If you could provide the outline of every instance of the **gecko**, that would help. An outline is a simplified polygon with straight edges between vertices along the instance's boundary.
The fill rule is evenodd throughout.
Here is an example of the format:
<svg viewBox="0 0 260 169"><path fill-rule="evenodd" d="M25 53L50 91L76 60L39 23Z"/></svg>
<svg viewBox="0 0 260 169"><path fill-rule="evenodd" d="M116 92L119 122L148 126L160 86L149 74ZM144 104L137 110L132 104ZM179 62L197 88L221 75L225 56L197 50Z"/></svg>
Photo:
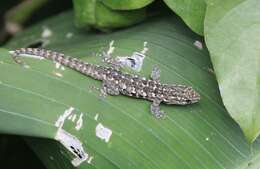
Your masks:
<svg viewBox="0 0 260 169"><path fill-rule="evenodd" d="M102 85L100 89L102 96L113 95L123 95L131 97L144 99L152 102L150 108L150 113L158 119L165 117L165 112L159 108L161 103L173 105L186 105L198 102L200 99L200 95L192 87L178 84L167 84L160 82L160 72L159 68L155 66L152 71L151 76L149 79L140 76L122 72L118 66L118 64L113 64L110 58L106 58L107 62L111 66L103 66L89 63L76 58L64 55L64 54L53 51L40 48L23 48L15 50L12 54L12 57L16 63L21 64L25 64L21 59L20 61L19 56L24 55L33 55L42 57L53 61L70 68L92 78L97 80L102 81Z"/></svg>

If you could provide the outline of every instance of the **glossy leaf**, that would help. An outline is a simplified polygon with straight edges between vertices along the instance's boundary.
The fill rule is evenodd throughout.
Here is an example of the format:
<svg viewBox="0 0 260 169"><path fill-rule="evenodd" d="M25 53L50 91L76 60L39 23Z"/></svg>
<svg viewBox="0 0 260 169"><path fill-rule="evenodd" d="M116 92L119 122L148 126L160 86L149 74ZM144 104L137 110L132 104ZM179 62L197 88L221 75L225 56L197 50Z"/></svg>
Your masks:
<svg viewBox="0 0 260 169"><path fill-rule="evenodd" d="M206 3L202 0L164 0L164 1L176 14L180 16L189 27L195 32L201 35L203 35L204 25L204 20L206 7Z"/></svg>
<svg viewBox="0 0 260 169"><path fill-rule="evenodd" d="M119 11L113 10L108 7L101 2L100 1L84 0L75 0L73 1L75 16L75 21L77 26L80 27L85 27L89 26L105 31L107 31L111 29L129 26L137 23L143 20L146 16L146 11L145 9L141 9L128 11Z"/></svg>
<svg viewBox="0 0 260 169"><path fill-rule="evenodd" d="M197 104L186 106L178 106L160 105L167 114L166 120L156 120L149 111L150 102L145 100L131 98L124 96L109 96L105 99L100 98L98 92L88 89L92 86L100 87L101 83L67 68L65 70L51 61L28 58L22 58L31 68L24 68L14 63L7 51L1 51L0 77L1 81L0 88L0 124L6 128L1 132L34 136L35 139L27 138L28 143L35 151L49 169L61 169L74 168L71 164L72 154L54 140L58 130L54 125L58 118L70 107L74 107L76 117L67 117L64 124L63 129L80 140L85 150L93 159L82 163L79 168L83 169L88 168L121 168L125 169L132 168L188 169L219 168L227 169L240 168L257 168L259 161L260 144L258 140L250 149L240 129L227 113L222 103L215 78L206 48L198 49L194 44L198 44L201 39L189 30L179 19L168 16L150 19L150 21L128 29L122 30L109 34L104 34L92 32L83 32L76 29L71 22L73 13L66 13L30 28L12 40L6 47L10 50L35 44L36 42L43 41L46 48L62 52L68 55L81 58L88 62L100 64L101 57L94 54L101 50L105 50L113 40L115 49L112 56L130 56L135 52L143 50L145 43L148 50L141 71L137 73L148 78L153 65L157 65L161 70L161 81L165 83L187 84L193 87L201 94L201 101ZM96 136L96 127L101 124L112 131L111 137L106 141ZM44 25L53 33L48 37L42 38L42 29ZM76 127L82 114L82 126L78 131ZM50 138L44 140L40 137Z"/></svg>
<svg viewBox="0 0 260 169"><path fill-rule="evenodd" d="M221 1L210 0L208 3L205 25L205 31L206 41L211 54L211 56L224 104L231 116L233 117L243 130L249 142L253 142L260 133L260 123L257 122L260 120L260 50L259 46L260 40L259 34L260 32L260 24L256 24L260 22L260 4L258 0L254 0L242 1L240 0L220 2Z"/></svg>
<svg viewBox="0 0 260 169"><path fill-rule="evenodd" d="M153 2L155 0L119 0L121 1L115 0L102 0L102 4L103 3L107 6L112 9L119 10L129 10L142 8Z"/></svg>

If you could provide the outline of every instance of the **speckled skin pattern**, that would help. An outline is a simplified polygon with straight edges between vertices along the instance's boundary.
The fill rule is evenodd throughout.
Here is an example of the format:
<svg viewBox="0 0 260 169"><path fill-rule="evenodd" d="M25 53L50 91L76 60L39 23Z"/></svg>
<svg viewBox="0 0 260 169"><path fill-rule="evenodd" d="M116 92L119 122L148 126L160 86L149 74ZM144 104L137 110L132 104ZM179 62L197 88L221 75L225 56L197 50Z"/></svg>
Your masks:
<svg viewBox="0 0 260 169"><path fill-rule="evenodd" d="M22 48L14 51L12 55L13 59L19 64L23 64L23 62L17 58L23 54L39 56L54 61L79 72L83 74L91 77L102 82L101 94L104 96L108 95L118 95L120 94L132 97L145 99L153 102L150 108L151 113L157 118L161 118L164 117L164 112L160 110L159 106L161 102L168 104L185 105L198 102L200 99L200 95L191 87L182 85L170 84L166 84L160 83L159 78L160 73L158 68L154 68L151 75L151 79L148 80L142 77L122 72L115 67L103 66L96 65L85 62L76 58L69 57L64 55L64 54L48 50L37 48Z"/></svg>

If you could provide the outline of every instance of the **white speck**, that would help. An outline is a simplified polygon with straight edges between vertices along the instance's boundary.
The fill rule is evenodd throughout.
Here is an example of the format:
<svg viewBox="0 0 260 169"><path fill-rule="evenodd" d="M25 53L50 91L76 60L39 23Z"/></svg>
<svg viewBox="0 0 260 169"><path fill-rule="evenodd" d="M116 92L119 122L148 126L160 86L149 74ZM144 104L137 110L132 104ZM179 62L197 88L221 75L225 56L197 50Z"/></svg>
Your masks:
<svg viewBox="0 0 260 169"><path fill-rule="evenodd" d="M203 48L203 46L202 42L201 42L197 40L192 44L195 46L200 50L204 49Z"/></svg>
<svg viewBox="0 0 260 169"><path fill-rule="evenodd" d="M65 70L65 67L63 66L61 66L61 70Z"/></svg>
<svg viewBox="0 0 260 169"><path fill-rule="evenodd" d="M49 28L45 26L44 28L43 26L43 31L41 35L42 38L48 38L52 36L52 32Z"/></svg>
<svg viewBox="0 0 260 169"><path fill-rule="evenodd" d="M59 77L63 77L64 76L60 73L56 72L54 72L55 75Z"/></svg>
<svg viewBox="0 0 260 169"><path fill-rule="evenodd" d="M77 117L77 115L75 113L72 117L72 122L76 122L75 121Z"/></svg>
<svg viewBox="0 0 260 169"><path fill-rule="evenodd" d="M97 113L94 118L97 122L99 115L99 114Z"/></svg>
<svg viewBox="0 0 260 169"><path fill-rule="evenodd" d="M83 113L81 113L77 122L76 123L75 129L78 130L80 130L83 124Z"/></svg>
<svg viewBox="0 0 260 169"><path fill-rule="evenodd" d="M61 65L60 63L56 62L55 65L56 69L59 69Z"/></svg>
<svg viewBox="0 0 260 169"><path fill-rule="evenodd" d="M107 52L108 55L112 54L115 48L113 45L114 44L114 40L112 40L111 42L110 40L109 47L109 48Z"/></svg>
<svg viewBox="0 0 260 169"><path fill-rule="evenodd" d="M68 39L72 37L73 35L73 33L69 32L66 34L66 38L68 38Z"/></svg>
<svg viewBox="0 0 260 169"><path fill-rule="evenodd" d="M50 160L54 160L54 157L53 156L49 156Z"/></svg>
<svg viewBox="0 0 260 169"><path fill-rule="evenodd" d="M111 130L108 128L104 126L100 123L96 126L96 136L100 138L101 140L105 140L105 142L109 142L110 138L112 134L112 130Z"/></svg>
<svg viewBox="0 0 260 169"><path fill-rule="evenodd" d="M62 127L64 122L69 115L75 110L73 109L75 108L71 107L70 108L65 110L63 114L59 116L58 120L55 122L55 126L58 127Z"/></svg>
<svg viewBox="0 0 260 169"><path fill-rule="evenodd" d="M93 156L89 157L89 158L87 162L90 164L93 159Z"/></svg>
<svg viewBox="0 0 260 169"><path fill-rule="evenodd" d="M59 128L56 134L55 139L58 141L67 149L73 154L74 154L75 158L70 162L76 167L79 166L81 163L88 159L89 155L85 152L81 142L80 141L80 140L73 135L64 130L60 127Z"/></svg>
<svg viewBox="0 0 260 169"><path fill-rule="evenodd" d="M204 140L209 141L209 137L208 137Z"/></svg>

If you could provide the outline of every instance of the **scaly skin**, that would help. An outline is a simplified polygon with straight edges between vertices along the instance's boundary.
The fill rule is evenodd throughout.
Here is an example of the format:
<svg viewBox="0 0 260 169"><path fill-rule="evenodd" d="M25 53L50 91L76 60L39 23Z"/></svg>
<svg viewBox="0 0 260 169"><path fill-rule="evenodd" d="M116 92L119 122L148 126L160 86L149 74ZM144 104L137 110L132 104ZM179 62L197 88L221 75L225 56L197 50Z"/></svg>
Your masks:
<svg viewBox="0 0 260 169"><path fill-rule="evenodd" d="M145 78L121 72L117 68L96 65L85 62L76 58L68 57L63 54L48 50L37 48L20 48L22 49L15 50L12 56L15 61L20 64L23 64L23 62L17 58L23 54L40 56L50 60L54 61L95 79L102 81L102 86L101 91L102 95L118 95L120 94L132 97L145 99L153 102L150 109L152 113L156 118L160 118L164 116L164 112L160 110L159 105L162 102L168 104L185 105L195 103L200 100L200 95L191 87L182 85L170 84L163 84L159 82L159 77L158 70L154 70L152 73L152 80L146 80Z"/></svg>

